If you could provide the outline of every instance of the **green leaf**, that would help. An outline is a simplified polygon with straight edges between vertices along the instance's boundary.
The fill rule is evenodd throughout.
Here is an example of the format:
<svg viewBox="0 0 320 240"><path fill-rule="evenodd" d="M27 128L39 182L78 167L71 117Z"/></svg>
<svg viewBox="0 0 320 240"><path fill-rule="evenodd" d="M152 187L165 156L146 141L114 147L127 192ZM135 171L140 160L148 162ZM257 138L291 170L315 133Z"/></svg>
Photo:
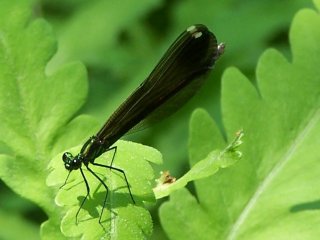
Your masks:
<svg viewBox="0 0 320 240"><path fill-rule="evenodd" d="M0 223L1 227L0 238L3 239L21 239L23 235L24 239L31 239L35 240L40 239L38 228L38 226L27 221L20 216L2 210L0 210ZM19 227L19 231L13 231L18 225Z"/></svg>
<svg viewBox="0 0 320 240"><path fill-rule="evenodd" d="M47 180L50 186L60 186L66 177L61 155L62 151L83 141L97 130L97 124L91 117L83 116L73 117L86 100L87 88L86 71L82 64L74 63L65 65L48 75L45 70L49 61L56 50L56 42L50 28L42 19L32 20L27 5L21 5L14 1L5 3L1 16L0 25L0 61L1 65L0 74L0 124L1 146L4 150L0 156L0 178L17 193L27 198L41 206L49 217L48 221L42 224L41 233L43 239L63 239L60 229L60 221L63 217L61 228L65 236L95 236L106 237L115 234L121 239L139 239L150 236L152 232L152 224L149 212L142 206L145 201L155 201L151 186L153 177L152 169L145 159L158 163L162 160L158 151L133 143L118 143L117 161L113 165L125 169L137 205L128 204L128 194L127 189L123 184L123 175L105 170L100 170L101 174L106 175L107 183L110 188L108 206L105 212L104 219L105 228L111 231L104 232L102 227L98 223L99 211L95 209L96 205L101 209L105 190L96 182L91 186L92 176L87 176L96 202L89 201L85 206L86 210L81 211L79 217L82 221L77 228L74 219L81 197L79 193L84 186L80 184L68 191L63 189L58 192L56 202L63 207L57 208L54 202L57 187L48 188L46 184L47 168L50 159L55 156L51 162L51 173ZM83 181L77 170L71 179L75 177L77 182ZM91 221L86 221L88 212L91 217ZM112 216L108 218L110 212Z"/></svg>
<svg viewBox="0 0 320 240"><path fill-rule="evenodd" d="M245 143L242 148L243 159L234 166L218 172L215 176L194 182L198 201L185 190L174 193L169 201L160 208L161 221L169 237L173 239L306 239L318 239L320 230L316 227L319 223L319 193L320 183L319 178L320 166L319 162L320 128L320 44L320 13L309 9L298 12L293 21L290 32L290 40L292 51L292 60L288 61L278 51L271 49L266 51L259 60L257 71L257 87L253 86L248 79L235 68L228 69L223 76L222 87L222 113L228 140L237 129L242 128L246 134ZM204 146L202 154L197 154L191 149L191 163L194 164L210 151L210 147ZM211 128L202 126L201 134L219 135L216 128L212 133ZM213 148L220 146L222 142L218 140ZM320 9L319 0L316 6ZM194 136L192 131L191 142Z"/></svg>
<svg viewBox="0 0 320 240"><path fill-rule="evenodd" d="M73 171L70 176L66 185L59 191L56 199L56 203L61 206L65 206L69 209L62 221L61 229L66 236L73 237L81 235L86 239L97 239L103 237L109 240L117 235L117 239L142 239L150 237L152 230L152 222L150 214L144 207L144 202L155 202L152 190L154 176L153 171L148 161L154 163L158 164L162 162L160 153L152 148L131 142L119 141L116 143L117 151L113 166L124 170L129 183L136 204L133 204L123 175L119 172L100 167L90 166L105 182L109 189L107 203L102 216L102 227L98 222L106 194L106 190L94 176L84 169L84 173L89 184L91 195L86 201L78 216L79 225L76 225L76 214L83 199L86 193L86 188L82 177L79 171ZM61 157L61 153L51 160L50 168L52 171L47 180L49 185L62 186L67 176L67 171L61 167L62 162ZM110 165L113 153L113 151L109 151L96 160L95 162L106 165ZM79 153L80 147L71 149L71 152L75 154Z"/></svg>
<svg viewBox="0 0 320 240"><path fill-rule="evenodd" d="M215 193L213 189L212 179L217 179L227 169L217 172L219 168L231 167L232 168L237 168L238 163L232 166L241 156L236 149L241 143L242 132L239 133L234 140L222 151L213 150L221 148L226 144L217 126L208 113L203 110L199 109L193 113L190 123L190 131L189 150L190 160L192 167L191 171L196 173L194 177L197 192L199 196L204 195L200 202L205 203L211 201ZM186 189L182 188L177 191L172 191L169 202L164 203L160 208L160 218L162 225L169 236L175 239L191 239L188 237L192 236L192 239L215 239L212 229L211 218L206 209L203 209L197 202L196 198L191 195ZM224 157L220 159L215 158L211 159L210 156L215 155ZM200 172L195 171L192 169L199 169L199 166L203 167ZM210 161L214 160L213 164L203 164L207 161L212 162Z"/></svg>
<svg viewBox="0 0 320 240"><path fill-rule="evenodd" d="M56 42L51 30L47 23L41 19L31 20L31 13L29 9L29 4L22 1L2 1L0 11L0 117L1 121L0 128L1 144L6 150L0 156L0 177L10 188L20 195L38 204L50 217L49 221L44 224L43 228L52 230L48 232L42 231L43 238L62 238L59 228L59 215L56 211L53 200L56 192L46 186L47 165L52 156L57 155L55 144L64 132L70 132L68 124L73 125L72 116L82 105L86 97L87 89L86 72L82 64L74 63L62 66L55 72L49 75L45 71L48 62L56 50ZM88 134L88 124L83 124L82 131L78 136L82 138ZM70 142L64 147L68 147L74 143Z"/></svg>
<svg viewBox="0 0 320 240"><path fill-rule="evenodd" d="M60 48L54 60L59 63L71 59L81 59L87 63L99 65L106 63L111 67L119 69L119 64L123 73L123 68L131 66L122 64L123 56L113 50L121 51L126 45L119 46L119 35L124 31L130 28L134 23L139 21L146 13L159 5L161 1L157 0L151 1L145 0L136 2L131 0L113 1L94 1L77 6L77 10L70 18L66 19L57 31L59 36Z"/></svg>
<svg viewBox="0 0 320 240"><path fill-rule="evenodd" d="M231 166L238 160L241 158L241 152L236 150L238 146L242 143L241 140L243 133L240 131L234 140L226 147L222 150L212 150L201 160L194 164L190 170L180 178L172 183L160 182L154 190L156 198L161 198L167 196L177 190L182 188L187 185L187 183L192 181L197 180L208 177L214 174L221 168L225 168ZM197 139L194 141L196 145L201 142L204 143L202 146L194 146L193 149L201 154L203 149L203 145L210 143L213 138L213 136L202 134L201 135L200 131L206 129L206 133L211 133L207 129L215 128L214 124L207 113L203 110L199 109L194 112L191 119L190 130L194 136L202 136L202 139ZM201 125L206 127L205 128L201 128L200 124Z"/></svg>

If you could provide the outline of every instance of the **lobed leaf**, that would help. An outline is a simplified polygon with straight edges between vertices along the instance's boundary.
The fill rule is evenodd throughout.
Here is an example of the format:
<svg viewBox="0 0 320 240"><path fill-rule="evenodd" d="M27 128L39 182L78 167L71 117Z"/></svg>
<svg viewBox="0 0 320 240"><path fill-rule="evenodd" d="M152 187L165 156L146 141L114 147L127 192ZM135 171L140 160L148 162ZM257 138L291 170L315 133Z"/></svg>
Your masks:
<svg viewBox="0 0 320 240"><path fill-rule="evenodd" d="M49 25L42 19L32 20L28 1L2 1L0 11L0 116L1 122L0 126L1 144L3 151L0 156L0 178L16 193L36 203L50 216L50 220L42 225L47 231L42 230L42 238L63 238L59 230L59 214L54 207L55 190L47 187L46 183L47 171L47 165L52 156L56 154L54 144L73 121L71 119L76 111L81 107L85 99L87 91L86 72L82 64L74 63L64 65L50 75L46 74L46 66L56 50L56 41ZM83 124L81 136L82 138L87 134L88 128ZM75 95L70 99L71 94Z"/></svg>
<svg viewBox="0 0 320 240"><path fill-rule="evenodd" d="M320 77L319 60L320 52L320 13L310 9L298 11L293 21L290 32L290 39L292 50L292 61L288 61L277 51L273 49L268 50L261 56L257 68L257 87L251 84L247 78L235 68L230 68L224 73L222 83L222 111L224 124L228 138L238 129L242 127L247 136L242 149L244 158L233 167L220 171L214 176L195 182L195 186L198 202L186 191L176 192L169 201L160 208L161 221L169 237L176 239L190 239L197 235L201 239L318 239L320 232L316 227L319 223L319 195L317 190L320 186L318 179L320 168L319 162L320 106ZM211 150L207 145L218 146L222 143L220 139L216 143L212 141L204 145L202 154L190 148L191 164L195 164ZM203 134L203 138L208 135L217 136L219 130L199 124L199 132ZM191 140L199 137L191 131ZM320 4L316 1L318 12Z"/></svg>
<svg viewBox="0 0 320 240"><path fill-rule="evenodd" d="M186 186L188 182L189 182L205 178L213 175L221 168L226 168L231 166L237 162L241 157L242 153L236 150L242 143L241 139L243 135L243 131L240 131L232 142L226 147L222 150L211 150L204 158L193 165L191 169L180 178L172 183L168 183L164 182L163 184L160 183L154 190L156 198L161 198L173 193L173 192ZM197 126L199 123L208 127L212 125L212 121L208 115L205 111L199 109L194 112L191 119L192 125L192 132L199 128ZM206 142L210 142L210 135L208 138L202 139L195 144L201 141ZM197 149L194 150L197 151Z"/></svg>
<svg viewBox="0 0 320 240"><path fill-rule="evenodd" d="M152 222L150 214L144 207L144 202L154 202L155 200L152 190L154 176L152 168L148 162L156 163L157 164L161 163L161 154L152 148L131 142L119 141L116 144L117 150L113 166L124 170L132 192L135 203L134 205L132 201L123 175L119 172L105 168L88 165L96 173L97 173L106 184L109 189L107 201L102 217L102 222L100 226L99 219L103 207L103 203L106 195L106 190L94 176L83 167L86 178L89 184L91 195L86 201L78 216L79 223L76 225L76 214L82 201L86 194L86 189L85 184L79 170L72 171L67 183L58 193L56 200L57 205L61 206L65 206L69 209L63 218L61 227L62 231L66 236L73 237L81 236L87 239L92 239L103 238L110 239L117 236L117 239L139 239L151 237L152 229ZM67 176L67 171L61 167L62 162L61 157L61 153L51 160L50 168L52 170L46 182L51 186L62 186ZM113 151L109 151L98 158L95 162L110 166L113 153ZM80 147L71 149L71 152L75 154L80 150Z"/></svg>

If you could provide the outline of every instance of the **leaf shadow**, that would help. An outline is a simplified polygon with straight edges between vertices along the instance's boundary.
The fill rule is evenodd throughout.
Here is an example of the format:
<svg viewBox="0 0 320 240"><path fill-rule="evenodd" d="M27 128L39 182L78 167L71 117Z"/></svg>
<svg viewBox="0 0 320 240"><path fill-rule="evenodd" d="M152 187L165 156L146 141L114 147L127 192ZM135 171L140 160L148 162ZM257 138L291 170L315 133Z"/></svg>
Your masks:
<svg viewBox="0 0 320 240"><path fill-rule="evenodd" d="M320 210L320 200L314 200L316 201L311 201L298 204L294 205L290 208L290 212L293 213L301 212L303 211L316 210Z"/></svg>
<svg viewBox="0 0 320 240"><path fill-rule="evenodd" d="M134 204L132 201L129 193L120 193L115 191L119 189L126 188L128 187L124 186L119 188L112 191L110 190L104 207L103 214L101 221L101 223L107 222L118 216L118 213L113 209L128 207L129 205L133 205L139 207L143 207L143 202L142 204L143 199L137 195L133 195L135 202ZM91 220L95 218L98 220L100 216L102 211L103 205L106 195L106 191L100 192L95 191L92 195L93 196L88 198L85 202L80 211L86 211L90 216L90 218L83 219L79 219L79 222L83 222ZM78 196L77 199L80 206L85 197L86 196ZM108 218L104 218L106 211L109 211L109 216L113 216ZM112 198L112 201L109 199Z"/></svg>

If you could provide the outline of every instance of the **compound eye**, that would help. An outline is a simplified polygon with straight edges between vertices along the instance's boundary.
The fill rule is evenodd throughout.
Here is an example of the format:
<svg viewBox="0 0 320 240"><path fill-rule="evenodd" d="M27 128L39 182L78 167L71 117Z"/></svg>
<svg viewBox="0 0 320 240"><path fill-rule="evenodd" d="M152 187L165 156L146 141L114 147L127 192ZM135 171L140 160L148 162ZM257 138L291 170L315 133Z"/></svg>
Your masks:
<svg viewBox="0 0 320 240"><path fill-rule="evenodd" d="M64 163L65 162L66 163L72 161L73 157L73 155L69 152L65 152L62 157Z"/></svg>

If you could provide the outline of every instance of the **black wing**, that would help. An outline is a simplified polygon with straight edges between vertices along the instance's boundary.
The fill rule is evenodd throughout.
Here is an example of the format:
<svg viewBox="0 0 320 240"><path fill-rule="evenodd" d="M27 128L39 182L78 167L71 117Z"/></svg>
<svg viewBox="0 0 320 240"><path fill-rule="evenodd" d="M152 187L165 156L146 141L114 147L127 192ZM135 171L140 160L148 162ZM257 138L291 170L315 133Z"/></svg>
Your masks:
<svg viewBox="0 0 320 240"><path fill-rule="evenodd" d="M167 51L158 64L148 77L120 106L112 115L96 136L103 142L106 148L110 146L122 136L145 119L150 118L155 118L161 110L169 108L163 106L170 106L169 112L171 113L175 111L192 96L202 83L201 79L213 66L220 53L218 49L216 37L208 30L206 26L198 24L190 27L180 35ZM171 105L167 103L172 99L176 99L180 105L177 104Z"/></svg>

